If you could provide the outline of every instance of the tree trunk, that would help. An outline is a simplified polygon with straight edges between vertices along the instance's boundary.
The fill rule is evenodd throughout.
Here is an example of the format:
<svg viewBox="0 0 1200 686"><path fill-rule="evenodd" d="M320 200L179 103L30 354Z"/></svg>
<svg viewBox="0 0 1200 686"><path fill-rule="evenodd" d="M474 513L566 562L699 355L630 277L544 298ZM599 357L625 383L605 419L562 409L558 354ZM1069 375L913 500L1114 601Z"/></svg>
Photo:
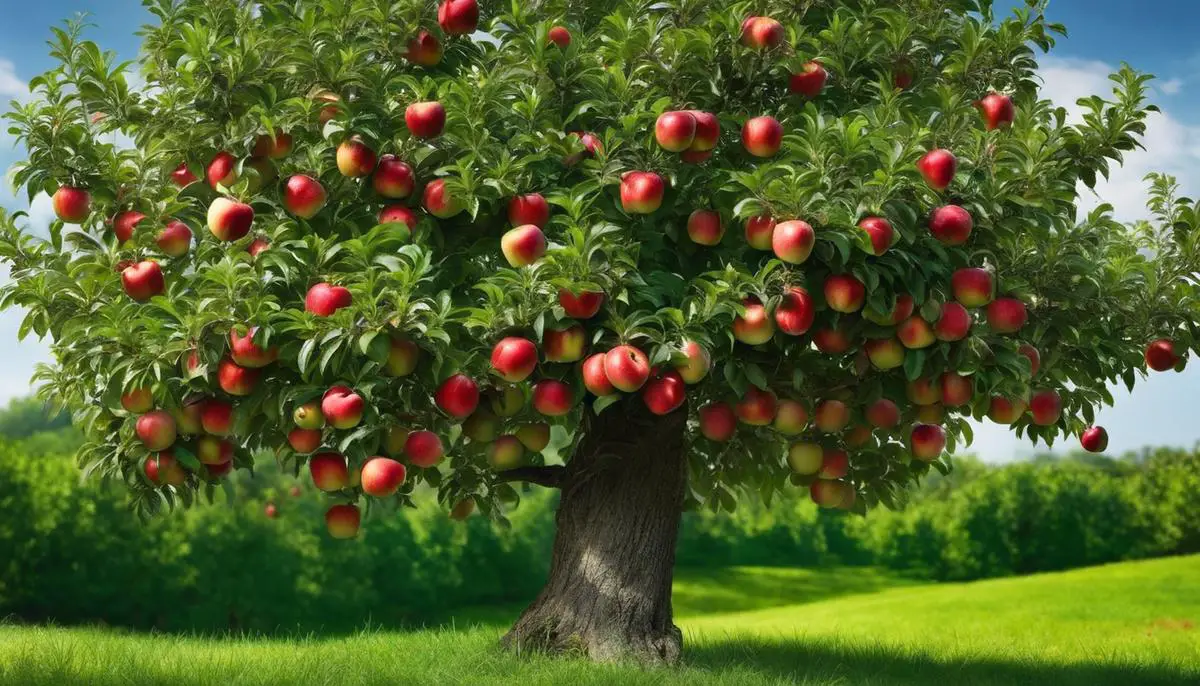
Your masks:
<svg viewBox="0 0 1200 686"><path fill-rule="evenodd" d="M549 578L545 587L501 642L516 651L579 652L596 661L634 660L647 663L674 664L679 660L683 636L672 620L671 592L675 550L686 479L684 448L685 409L660 418L648 412L640 397L632 396L593 416L583 428L585 433L561 479L562 494L556 517L557 529Z"/></svg>

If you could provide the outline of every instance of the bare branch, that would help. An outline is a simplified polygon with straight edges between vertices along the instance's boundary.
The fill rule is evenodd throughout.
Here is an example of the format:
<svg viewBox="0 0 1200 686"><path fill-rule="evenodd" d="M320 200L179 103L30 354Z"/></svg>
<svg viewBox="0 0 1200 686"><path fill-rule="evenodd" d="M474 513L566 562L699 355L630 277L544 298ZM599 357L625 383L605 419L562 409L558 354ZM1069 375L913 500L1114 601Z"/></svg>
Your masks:
<svg viewBox="0 0 1200 686"><path fill-rule="evenodd" d="M550 466L535 466L521 467L503 471L497 477L497 481L503 483L521 481L535 484L549 488L557 488L561 487L566 467L559 465Z"/></svg>

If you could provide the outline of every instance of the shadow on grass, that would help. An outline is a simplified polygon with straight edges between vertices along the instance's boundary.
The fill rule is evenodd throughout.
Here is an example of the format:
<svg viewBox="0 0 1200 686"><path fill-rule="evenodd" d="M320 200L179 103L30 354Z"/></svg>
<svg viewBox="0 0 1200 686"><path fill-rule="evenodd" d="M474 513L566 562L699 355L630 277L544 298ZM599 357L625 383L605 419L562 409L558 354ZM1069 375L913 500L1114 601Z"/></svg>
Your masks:
<svg viewBox="0 0 1200 686"><path fill-rule="evenodd" d="M1200 667L1184 669L1167 664L1141 664L1122 662L1117 658L1100 654L1094 663L1057 664L1026 658L1015 658L1011 661L993 658L967 659L951 656L939 657L930 653L883 645L837 647L812 643L801 640L731 637L727 639L709 638L702 642L691 640L685 647L683 664L692 669L718 674L723 672L752 673L764 679L786 683L802 683L860 685L1013 686L1022 685L1077 686L1180 686L1200 683Z"/></svg>
<svg viewBox="0 0 1200 686"><path fill-rule="evenodd" d="M711 569L677 569L672 599L675 613L679 617L746 611L803 604L844 596L876 592L892 588L932 582L905 579L870 568L834 568L817 569L757 567L731 567Z"/></svg>

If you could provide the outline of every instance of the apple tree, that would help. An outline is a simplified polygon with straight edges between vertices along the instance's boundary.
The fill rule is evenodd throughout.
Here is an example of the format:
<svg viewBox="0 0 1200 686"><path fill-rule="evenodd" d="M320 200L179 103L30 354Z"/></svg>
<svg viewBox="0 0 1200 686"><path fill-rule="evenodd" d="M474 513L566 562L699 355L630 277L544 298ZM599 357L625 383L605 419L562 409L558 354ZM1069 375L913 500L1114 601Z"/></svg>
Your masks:
<svg viewBox="0 0 1200 686"><path fill-rule="evenodd" d="M862 513L902 503L906 488L971 441L971 421L994 420L1038 442L1078 435L1094 451L1108 442L1093 416L1117 381L1133 386L1141 369L1177 370L1199 343L1200 213L1167 176L1152 178L1148 221L1124 226L1105 204L1080 217L1081 196L1137 145L1146 125L1148 76L1122 67L1109 96L1081 99L1081 122L1039 97L1035 58L1061 31L1034 1L1002 19L987 0L753 0L548 0L504 3L469 0L145 0L152 15L137 63L119 63L70 22L49 42L57 66L32 81L33 99L13 104L8 127L29 152L9 178L30 199L49 193L58 219L39 234L18 213L0 216L0 256L11 270L0 304L25 309L20 334L50 338L56 361L35 373L43 398L68 409L90 438L78 457L84 472L124 483L141 515L196 503L265 459L307 472L329 496L329 534L354 538L364 516L390 516L426 489L459 518L474 511L502 523L528 484L561 490L550 580L504 640L524 647L673 663L682 649L669 601L677 528L684 509L734 510L738 502L804 487L819 505Z"/></svg>

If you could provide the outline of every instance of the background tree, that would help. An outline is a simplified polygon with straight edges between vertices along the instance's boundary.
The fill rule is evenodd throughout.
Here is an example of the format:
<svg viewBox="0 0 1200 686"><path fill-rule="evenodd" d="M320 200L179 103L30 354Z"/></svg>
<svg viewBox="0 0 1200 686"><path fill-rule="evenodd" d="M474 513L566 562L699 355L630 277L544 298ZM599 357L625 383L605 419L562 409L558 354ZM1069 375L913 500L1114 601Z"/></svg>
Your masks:
<svg viewBox="0 0 1200 686"><path fill-rule="evenodd" d="M936 0L713 3L705 0L511 2L147 0L159 23L146 27L139 66L146 88L129 88L128 66L84 39L79 22L56 31L51 48L60 65L31 82L36 97L8 115L29 156L11 175L29 194L52 193L58 218L43 241L3 216L0 252L15 276L0 303L28 308L21 335L52 336L57 363L36 372L43 398L70 409L90 439L79 453L86 472L126 483L142 515L212 496L230 470L274 458L331 493L327 524L334 537L354 537L363 513L411 505L414 487L428 484L460 516L474 507L498 521L520 501L514 481L562 489L549 583L504 640L527 648L582 649L596 659L677 660L682 640L671 619L670 586L679 514L686 507L733 510L739 500L807 486L818 504L862 512L901 501L905 489L971 438L968 419L987 416L1039 441L1086 432L1112 381L1134 385L1139 367L1178 368L1196 344L1197 207L1156 176L1150 206L1156 221L1124 227L1104 207L1077 219L1078 182L1091 186L1143 133L1147 76L1122 68L1111 100L1088 98L1080 125L1036 95L1034 49L1049 49L1061 27L1046 22L1037 3L1000 22L984 0ZM1085 433L1084 446L1103 449L1102 430ZM108 144L120 131L133 145Z"/></svg>

